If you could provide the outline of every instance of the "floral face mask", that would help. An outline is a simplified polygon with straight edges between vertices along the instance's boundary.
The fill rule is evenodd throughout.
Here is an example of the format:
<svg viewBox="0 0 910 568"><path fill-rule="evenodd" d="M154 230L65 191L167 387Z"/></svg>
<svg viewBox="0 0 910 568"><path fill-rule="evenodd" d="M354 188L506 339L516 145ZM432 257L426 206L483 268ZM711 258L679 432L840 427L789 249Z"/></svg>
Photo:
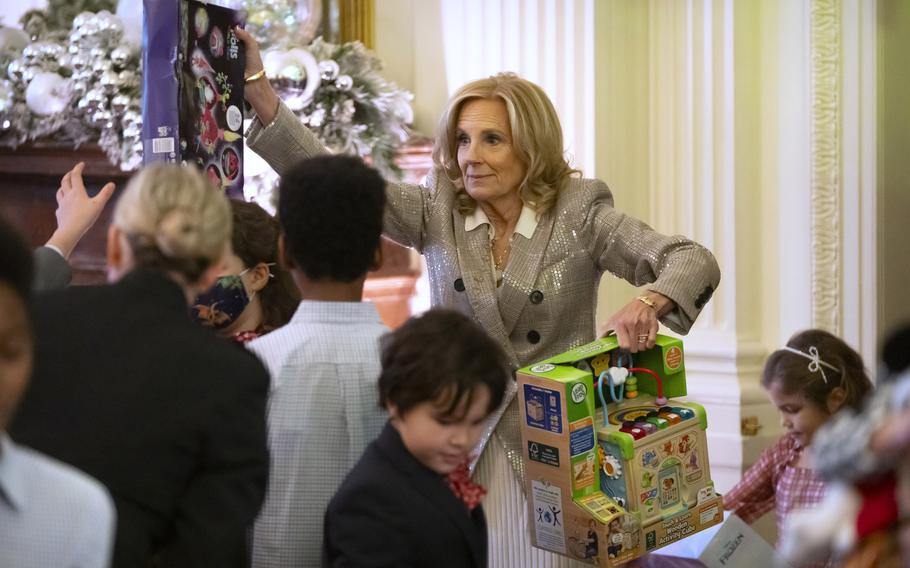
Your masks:
<svg viewBox="0 0 910 568"><path fill-rule="evenodd" d="M250 270L249 268L236 275L228 275L220 277L210 289L197 297L192 307L194 319L205 326L221 329L228 327L239 317L251 300L242 281L241 276Z"/></svg>

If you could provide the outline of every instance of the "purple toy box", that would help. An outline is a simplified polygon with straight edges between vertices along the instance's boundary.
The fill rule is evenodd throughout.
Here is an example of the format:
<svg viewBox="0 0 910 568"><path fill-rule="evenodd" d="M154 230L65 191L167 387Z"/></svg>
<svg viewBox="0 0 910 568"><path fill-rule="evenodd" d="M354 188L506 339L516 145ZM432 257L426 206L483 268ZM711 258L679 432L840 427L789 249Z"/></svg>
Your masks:
<svg viewBox="0 0 910 568"><path fill-rule="evenodd" d="M145 164L161 161L193 163L230 197L243 199L243 117L244 53L242 43L233 31L235 26L245 24L245 12L193 0L144 0L143 67L143 155Z"/></svg>

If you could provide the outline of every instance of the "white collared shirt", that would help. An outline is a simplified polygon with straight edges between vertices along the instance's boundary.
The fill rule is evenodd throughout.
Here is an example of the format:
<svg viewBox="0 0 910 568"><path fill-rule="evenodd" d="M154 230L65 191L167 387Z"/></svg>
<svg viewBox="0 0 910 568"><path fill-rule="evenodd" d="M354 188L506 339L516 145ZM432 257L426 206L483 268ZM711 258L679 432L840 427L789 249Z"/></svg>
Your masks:
<svg viewBox="0 0 910 568"><path fill-rule="evenodd" d="M377 382L380 372L380 338L388 331L374 303L313 301L303 300L288 324L248 343L246 347L259 356L269 370L272 380L268 417L271 460L267 496L253 528L252 568L275 568L291 566L320 566L323 538L323 513L340 484L371 441L378 436L387 419L386 413L379 407Z"/></svg>
<svg viewBox="0 0 910 568"><path fill-rule="evenodd" d="M525 238L531 240L538 224L537 213L527 205L523 204L522 209L511 238L513 241L516 235L520 235ZM490 243L495 237L495 230L488 217L480 206L477 206L471 214L465 216L465 221L464 228L466 232L472 231L483 225L487 226ZM491 270L497 283L501 281L502 277L502 271L496 268L492 253L491 252L490 259Z"/></svg>
<svg viewBox="0 0 910 568"><path fill-rule="evenodd" d="M11 568L39 566L62 566L84 568L102 568L108 566L111 558L115 525L115 513L112 499L100 483L77 469L27 448L16 445L5 433L0 432L0 566Z"/></svg>

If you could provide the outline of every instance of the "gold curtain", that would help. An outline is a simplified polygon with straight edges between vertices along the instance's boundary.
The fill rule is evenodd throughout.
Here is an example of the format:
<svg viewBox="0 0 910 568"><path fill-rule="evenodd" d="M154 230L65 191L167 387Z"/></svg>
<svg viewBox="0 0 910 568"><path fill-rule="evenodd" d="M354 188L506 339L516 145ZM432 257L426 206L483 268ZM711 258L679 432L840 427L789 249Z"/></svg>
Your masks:
<svg viewBox="0 0 910 568"><path fill-rule="evenodd" d="M330 41L340 43L351 41L361 41L368 49L374 49L375 0L323 0L323 35Z"/></svg>

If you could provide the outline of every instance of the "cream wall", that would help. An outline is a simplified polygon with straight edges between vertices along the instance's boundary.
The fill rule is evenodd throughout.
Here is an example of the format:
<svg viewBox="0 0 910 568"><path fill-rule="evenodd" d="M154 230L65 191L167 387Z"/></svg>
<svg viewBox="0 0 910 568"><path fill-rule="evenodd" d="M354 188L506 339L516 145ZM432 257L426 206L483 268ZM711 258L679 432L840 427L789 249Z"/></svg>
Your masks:
<svg viewBox="0 0 910 568"><path fill-rule="evenodd" d="M878 116L881 140L879 189L882 197L880 231L882 246L880 252L883 261L880 266L882 281L882 301L880 307L881 324L880 331L884 333L896 326L910 322L910 302L907 291L910 280L910 225L907 221L910 208L910 104L910 3L902 0L879 0L880 44L881 56L878 81L880 109Z"/></svg>

